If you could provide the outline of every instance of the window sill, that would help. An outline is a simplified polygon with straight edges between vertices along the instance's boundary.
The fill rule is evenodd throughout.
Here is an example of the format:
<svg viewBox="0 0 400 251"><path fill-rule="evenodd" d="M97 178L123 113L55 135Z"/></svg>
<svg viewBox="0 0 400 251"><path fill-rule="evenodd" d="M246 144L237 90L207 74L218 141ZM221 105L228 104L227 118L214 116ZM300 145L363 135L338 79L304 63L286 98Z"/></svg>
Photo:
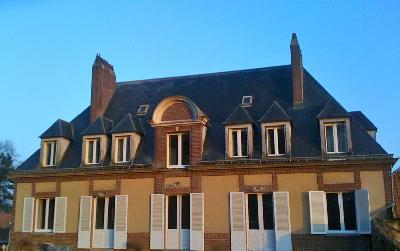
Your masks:
<svg viewBox="0 0 400 251"><path fill-rule="evenodd" d="M34 230L36 231L32 232L32 234L39 234L52 235L54 234L53 230Z"/></svg>
<svg viewBox="0 0 400 251"><path fill-rule="evenodd" d="M359 236L361 235L357 232L359 231L345 231L341 232L337 231L339 232L329 232L325 235L328 236Z"/></svg>
<svg viewBox="0 0 400 251"><path fill-rule="evenodd" d="M167 166L167 168L172 169L183 169L188 167L190 165L169 165L171 166Z"/></svg>

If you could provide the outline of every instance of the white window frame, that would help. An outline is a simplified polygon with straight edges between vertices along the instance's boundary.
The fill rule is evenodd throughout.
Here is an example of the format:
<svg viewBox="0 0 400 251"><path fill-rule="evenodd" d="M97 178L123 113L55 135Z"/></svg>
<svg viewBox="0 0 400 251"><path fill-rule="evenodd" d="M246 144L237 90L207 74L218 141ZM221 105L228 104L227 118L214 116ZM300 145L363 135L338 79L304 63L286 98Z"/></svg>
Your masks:
<svg viewBox="0 0 400 251"><path fill-rule="evenodd" d="M261 231L268 230L274 230L275 225L275 221L273 225L274 225L272 229L264 229L264 221L263 204L262 195L266 193L246 193L245 196L246 201L245 207L246 227L246 231L253 230L263 230ZM249 221L248 200L248 196L251 195L257 195L257 203L258 209L257 207L258 213L258 222L259 228L257 229L250 229L249 227L250 222ZM272 197L272 201L273 203L273 199ZM273 219L274 221L276 220L274 219Z"/></svg>
<svg viewBox="0 0 400 251"><path fill-rule="evenodd" d="M339 149L339 144L337 130L338 125L342 123L345 125L345 131L346 135L345 136L346 144L346 148L348 148L347 131L347 126L345 121L339 121L335 122L332 122L324 123L324 127L325 143L325 147L326 153L331 154L344 153L348 152L340 152ZM333 152L329 152L328 150L328 146L327 129L328 125L329 126L333 128L333 136L334 150Z"/></svg>
<svg viewBox="0 0 400 251"><path fill-rule="evenodd" d="M182 135L185 134L189 134L189 141L190 139L189 148L189 164L190 162L191 153L190 144L191 146L190 132L182 132L180 133L168 133L167 136L167 167L170 168L184 168L188 166L189 165L182 165ZM170 165L170 148L169 150L170 142L170 136L174 136L172 135L177 135L178 137L178 164L176 165Z"/></svg>
<svg viewBox="0 0 400 251"><path fill-rule="evenodd" d="M346 230L345 227L344 217L343 200L342 194L347 192L325 192L325 200L326 198L326 194L332 193L337 194L338 194L338 200L339 208L340 222L341 230L329 230L329 225L328 218L329 220L328 209L328 204L326 201L326 215L327 233L330 234L342 233L347 234L354 234L358 233L358 225L356 204L355 197L354 200L355 211L356 221L356 229L354 230ZM349 192L351 191L346 191Z"/></svg>
<svg viewBox="0 0 400 251"><path fill-rule="evenodd" d="M111 230L115 229L115 227L114 225L112 229L108 229L108 217L109 201L111 197L114 197L114 201L115 199L116 198L113 196L109 196L105 197L97 197L93 199L95 200L94 207L93 225L93 229L96 230ZM97 200L100 198L105 198L104 209L103 221L104 225L102 229L97 229L96 227L97 221L96 223L97 207ZM114 211L115 209L115 202L114 204Z"/></svg>
<svg viewBox="0 0 400 251"><path fill-rule="evenodd" d="M100 152L101 154L101 138L88 138L86 139L85 140L86 149L85 154L85 163L90 165L99 164L101 159ZM93 148L92 153L93 159L91 160L89 160L89 142L93 142ZM99 156L99 162L94 162L96 161L96 157L97 153ZM99 143L100 149L97 149L97 141L99 141Z"/></svg>
<svg viewBox="0 0 400 251"><path fill-rule="evenodd" d="M48 228L49 214L49 210L50 200L53 199L55 200L55 198L51 197L53 198L35 198L35 204L36 202L35 211L35 232L53 232L53 229L50 229ZM43 229L38 228L38 214L39 210L38 210L40 202L39 204L40 199L41 200L46 200L46 205L44 209L45 211L45 228ZM54 229L54 223L56 215L53 213L53 227ZM55 206L54 204L54 209L52 210L55 210Z"/></svg>
<svg viewBox="0 0 400 251"><path fill-rule="evenodd" d="M137 115L146 115L149 107L149 105L140 105L137 111Z"/></svg>
<svg viewBox="0 0 400 251"><path fill-rule="evenodd" d="M253 96L243 96L242 99L242 107L247 107L252 106ZM247 103L244 101L247 99L249 99L249 102Z"/></svg>
<svg viewBox="0 0 400 251"><path fill-rule="evenodd" d="M44 166L55 166L57 161L57 154L56 156L57 150L57 141L55 140L51 141L44 141L44 145L45 149L44 154L45 152L44 158L44 162L43 160ZM50 155L50 163L47 163L47 157L49 153ZM50 148L49 146L48 144L50 144Z"/></svg>
<svg viewBox="0 0 400 251"><path fill-rule="evenodd" d="M286 138L287 136L286 129L286 125L284 124L280 125L274 126L265 126L264 130L265 130L266 151L266 155L269 156L283 156L287 154L287 142ZM279 149L278 134L278 129L281 129L279 128L283 128L284 134L285 153L279 153ZM268 153L270 152L269 145L269 137L268 130L270 130L273 129L274 131L274 144L275 152L278 152L278 153L272 154Z"/></svg>
<svg viewBox="0 0 400 251"><path fill-rule="evenodd" d="M130 136L119 136L115 137L115 163L125 163L130 161L130 159L127 159L127 142L129 138L130 142L130 148L132 147L132 141ZM118 160L119 150L119 145L118 141L121 140L123 140L123 145L122 154L123 160ZM130 150L132 149L128 149L128 151L132 151Z"/></svg>
<svg viewBox="0 0 400 251"><path fill-rule="evenodd" d="M229 153L230 157L235 158L239 158L248 157L249 155L249 131L248 127L240 127L236 128L230 128L228 132L229 132ZM247 130L247 155L243 155L241 138L241 134L243 130ZM236 136L237 152L238 155L233 155L234 151L233 150L235 146L233 144L233 132L236 132Z"/></svg>

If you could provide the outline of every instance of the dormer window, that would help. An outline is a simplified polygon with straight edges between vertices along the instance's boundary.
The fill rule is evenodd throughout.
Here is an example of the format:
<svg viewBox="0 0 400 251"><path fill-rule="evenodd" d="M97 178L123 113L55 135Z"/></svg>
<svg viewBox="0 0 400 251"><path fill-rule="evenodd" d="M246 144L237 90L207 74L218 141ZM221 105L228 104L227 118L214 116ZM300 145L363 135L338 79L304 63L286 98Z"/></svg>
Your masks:
<svg viewBox="0 0 400 251"><path fill-rule="evenodd" d="M86 139L86 164L99 164L100 162L100 142L101 142L100 138L88 138L90 139Z"/></svg>
<svg viewBox="0 0 400 251"><path fill-rule="evenodd" d="M131 158L130 154L131 150L131 143L130 136L124 136L122 137L116 137L116 155L115 162L118 163L129 162Z"/></svg>
<svg viewBox="0 0 400 251"><path fill-rule="evenodd" d="M247 157L248 155L249 150L248 137L248 129L247 127L245 128L235 128L229 129L229 153L230 157Z"/></svg>
<svg viewBox="0 0 400 251"><path fill-rule="evenodd" d="M168 161L167 159L168 167L171 168L181 168L190 164L190 134L188 133L174 133L172 134L168 134L167 151Z"/></svg>
<svg viewBox="0 0 400 251"><path fill-rule="evenodd" d="M346 123L343 121L337 121L339 122L326 123L324 124L325 134L325 142L326 152L329 153L346 153L348 150L347 144L346 127Z"/></svg>
<svg viewBox="0 0 400 251"><path fill-rule="evenodd" d="M266 138L267 152L268 156L276 156L285 155L286 153L286 140L285 125L279 125L281 126L267 127L265 128L266 132Z"/></svg>
<svg viewBox="0 0 400 251"><path fill-rule="evenodd" d="M57 141L45 141L44 144L45 150L44 148L45 158L44 166L55 166L56 162L56 155L57 145Z"/></svg>

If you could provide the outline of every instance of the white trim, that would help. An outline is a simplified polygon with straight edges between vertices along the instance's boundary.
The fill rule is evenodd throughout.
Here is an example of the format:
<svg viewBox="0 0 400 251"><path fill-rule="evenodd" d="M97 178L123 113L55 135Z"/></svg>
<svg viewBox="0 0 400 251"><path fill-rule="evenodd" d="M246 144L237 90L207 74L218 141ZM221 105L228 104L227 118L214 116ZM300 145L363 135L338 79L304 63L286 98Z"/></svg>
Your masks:
<svg viewBox="0 0 400 251"><path fill-rule="evenodd" d="M229 155L233 158L239 158L248 157L249 155L249 130L247 126L245 127L240 127L232 128L228 129L229 137ZM243 152L241 139L242 139L241 135L244 130L248 131L247 132L247 154L243 156ZM237 155L234 155L234 148L235 146L233 144L233 133L236 132L236 139Z"/></svg>
<svg viewBox="0 0 400 251"><path fill-rule="evenodd" d="M286 125L283 124L279 126L266 126L264 130L265 130L266 140L266 150L267 148L266 154L269 156L281 156L286 155L287 150L286 133ZM278 129L283 129L285 141L284 143L285 145L285 153L280 153L279 150L279 144ZM270 140L268 131L270 130L273 130L274 140L274 154L270 154L269 152L270 152L269 146L270 146L269 142Z"/></svg>
<svg viewBox="0 0 400 251"><path fill-rule="evenodd" d="M32 232L33 227L34 211L34 207L35 199L32 197L25 197L24 200L23 210L22 227L22 232ZM30 219L29 217L30 215Z"/></svg>
<svg viewBox="0 0 400 251"><path fill-rule="evenodd" d="M149 107L149 105L140 105L137 111L137 115L146 115Z"/></svg>
<svg viewBox="0 0 400 251"><path fill-rule="evenodd" d="M35 232L53 232L55 217L55 208L56 206L54 201L54 206L53 211L54 209L53 216L53 228L51 229L48 228L49 224L49 213L50 207L49 209L50 201L52 199L54 199L55 202L55 198L40 198L35 198L36 203L35 210ZM38 221L39 216L38 215L39 211L38 209L41 203L38 202L42 200L46 201L46 203L43 209L41 210L45 210L45 225L43 229L38 227L39 222Z"/></svg>
<svg viewBox="0 0 400 251"><path fill-rule="evenodd" d="M326 234L328 229L328 222L327 211L326 196L324 191L309 191L309 208L310 220L311 230L311 234ZM319 232L314 229L314 216L313 209L312 205L313 205L312 201L314 200L314 203L316 199L315 196L312 195L315 194L322 196L323 212L324 227L324 231ZM321 201L318 202L321 203Z"/></svg>
<svg viewBox="0 0 400 251"><path fill-rule="evenodd" d="M321 151L326 154L343 154L351 152L352 148L351 133L350 124L350 120L347 118L337 118L333 119L321 119L320 122L320 127L321 147ZM345 138L346 148L344 152L339 152L339 145L337 131L337 126L341 123L343 123L345 127ZM326 127L328 126L332 126L333 128L333 137L334 151L332 152L328 152L327 137L327 132Z"/></svg>
<svg viewBox="0 0 400 251"><path fill-rule="evenodd" d="M181 132L177 133L168 133L167 136L167 167L170 168L184 168L191 164L190 163L191 145L190 132ZM179 162L175 165L170 165L170 136L173 136L176 135L178 136L178 155L177 162ZM189 162L187 165L183 165L182 162L182 150L183 152L182 145L182 135L184 134L188 134L189 136Z"/></svg>
<svg viewBox="0 0 400 251"><path fill-rule="evenodd" d="M57 157L56 153L57 147L57 140L48 140L44 141L44 146L45 150L44 151L44 155L43 166L47 167L54 166L56 165ZM50 154L50 157L49 162L47 162L48 158L48 154Z"/></svg>
<svg viewBox="0 0 400 251"><path fill-rule="evenodd" d="M86 145L85 154L85 163L90 165L95 164L99 164L100 162L101 142L101 138L86 138L85 141ZM92 156L92 160L89 160L89 148L90 142L93 142ZM100 149L97 149L97 142L99 142ZM99 162L96 162L97 158L98 156Z"/></svg>
<svg viewBox="0 0 400 251"><path fill-rule="evenodd" d="M68 202L67 197L55 197L54 214L53 232L56 233L65 233L66 225L66 220L67 204ZM63 214L63 218L62 220L63 226L58 231L56 226L58 222L58 216L57 218L58 210L58 204L61 203L60 200L64 200L65 203L62 214Z"/></svg>
<svg viewBox="0 0 400 251"><path fill-rule="evenodd" d="M263 157L279 157L283 156L290 155L291 151L291 126L289 122L273 122L269 123L263 123L261 124L262 138L261 136L262 143L262 147ZM284 131L285 147L285 153L283 154L268 154L269 150L268 134L267 130L269 129L280 128L283 127ZM275 133L274 131L275 146L278 150L279 152L279 148L278 139L277 141L275 137Z"/></svg>
<svg viewBox="0 0 400 251"><path fill-rule="evenodd" d="M242 99L242 104L241 102L242 107L248 107L252 106L253 96L243 96ZM250 101L247 103L243 102L248 98L250 98Z"/></svg>
<svg viewBox="0 0 400 251"><path fill-rule="evenodd" d="M326 194L330 193L334 194L338 194L338 202L339 208L340 228L342 229L338 230L330 230L329 227L329 223L328 218L329 220L328 210L326 210L327 214L327 233L330 234L353 234L358 233L357 227L358 229L357 213L356 204L355 191L354 194L354 205L355 209L356 225L356 229L354 230L346 230L345 227L344 217L343 200L342 194L345 193L349 193L347 192L325 192L325 196L326 198ZM327 209L328 205L326 202L326 207Z"/></svg>
<svg viewBox="0 0 400 251"><path fill-rule="evenodd" d="M127 145L128 139L131 141L131 135L126 135L124 136L116 136L115 139L116 144L115 145L115 151L114 155L115 163L125 163L130 161L131 160L127 158L127 154L128 152L130 153L131 151L129 148L127 152ZM118 160L119 150L119 140L123 140L122 155L122 160ZM130 143L130 147L131 149L132 145L132 142L131 142ZM131 159L131 156L130 157Z"/></svg>

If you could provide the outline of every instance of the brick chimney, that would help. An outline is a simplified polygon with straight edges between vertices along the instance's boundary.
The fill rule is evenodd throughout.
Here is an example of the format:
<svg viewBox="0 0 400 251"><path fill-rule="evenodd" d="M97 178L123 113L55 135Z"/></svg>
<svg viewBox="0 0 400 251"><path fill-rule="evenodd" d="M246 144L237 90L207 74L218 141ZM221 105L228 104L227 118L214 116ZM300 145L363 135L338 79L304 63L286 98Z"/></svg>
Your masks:
<svg viewBox="0 0 400 251"><path fill-rule="evenodd" d="M92 76L91 99L90 122L95 121L98 117L102 116L106 110L116 88L116 77L114 71L113 66L106 61L97 54L94 62L92 68Z"/></svg>
<svg viewBox="0 0 400 251"><path fill-rule="evenodd" d="M296 107L302 107L303 103L303 72L302 55L300 47L297 38L296 33L293 33L292 36L290 47L291 53L291 65L292 71L293 101L293 106Z"/></svg>

